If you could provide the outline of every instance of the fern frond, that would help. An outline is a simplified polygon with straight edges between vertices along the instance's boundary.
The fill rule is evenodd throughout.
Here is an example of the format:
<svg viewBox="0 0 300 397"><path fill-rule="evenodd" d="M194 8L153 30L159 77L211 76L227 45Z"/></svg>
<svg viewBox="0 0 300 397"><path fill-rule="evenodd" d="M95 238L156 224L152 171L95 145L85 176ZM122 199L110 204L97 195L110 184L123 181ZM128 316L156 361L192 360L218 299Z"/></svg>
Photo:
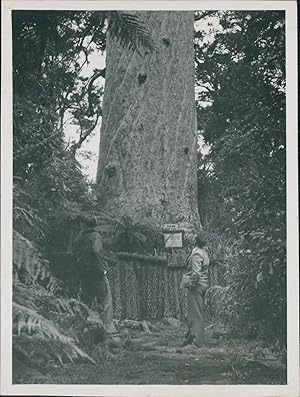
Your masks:
<svg viewBox="0 0 300 397"><path fill-rule="evenodd" d="M50 269L50 266L48 261L42 258L40 254L30 241L14 230L13 233L13 261L14 267L16 272L26 272L28 279L34 282L40 280L47 280L48 283L47 286L53 292L60 289L61 285L60 281L54 277Z"/></svg>
<svg viewBox="0 0 300 397"><path fill-rule="evenodd" d="M36 302L36 298L39 291L39 287L34 289L15 280L14 279L13 288L13 302L22 306L25 306L32 310L37 310L38 308Z"/></svg>
<svg viewBox="0 0 300 397"><path fill-rule="evenodd" d="M19 282L15 282L13 290L13 298L14 302L20 305L36 311L43 315L50 317L55 313L66 315L79 315L86 319L103 325L98 313L94 312L85 304L73 298L68 299L55 295L39 285L25 285Z"/></svg>
<svg viewBox="0 0 300 397"><path fill-rule="evenodd" d="M14 302L18 304L34 311L40 315L46 317L62 329L65 334L73 337L76 343L78 340L77 329L82 328L98 327L105 330L105 327L98 313L93 311L85 304L75 299L68 299L56 296L49 291L37 285L28 286L21 283L15 283L14 288Z"/></svg>
<svg viewBox="0 0 300 397"><path fill-rule="evenodd" d="M33 214L31 212L24 208L17 206L16 205L13 209L15 219L19 219L20 218L25 221L32 227L34 227L34 223L32 221L34 218Z"/></svg>
<svg viewBox="0 0 300 397"><path fill-rule="evenodd" d="M30 361L31 365L34 365L35 358L42 357L46 360L55 359L62 365L67 362L71 362L72 363L76 360L84 361L85 362L89 362L95 365L95 361L86 353L71 342L67 344L58 339L49 339L41 337L36 335L32 336L27 335L23 333L22 335L13 335L13 347L14 353L21 350L25 352Z"/></svg>
<svg viewBox="0 0 300 397"><path fill-rule="evenodd" d="M19 282L14 282L13 294L14 302L22 306L25 306L33 310L39 311L43 314L45 312L49 313L56 312L66 314L75 314L76 312L70 304L68 300L62 297L55 296L51 291L52 290L47 290L38 285L31 286L23 284Z"/></svg>
<svg viewBox="0 0 300 397"><path fill-rule="evenodd" d="M31 198L29 194L23 190L21 186L23 183L22 179L19 180L15 178L13 186L13 193L14 201L13 212L13 216L14 224L20 225L24 225L29 226L32 231L37 232L43 238L45 237L43 229L45 225L43 220L38 215L35 209L34 210L30 204ZM22 153L24 153L24 148L22 148ZM31 112L32 108L28 111Z"/></svg>
<svg viewBox="0 0 300 397"><path fill-rule="evenodd" d="M27 285L19 281L17 277L14 278L13 293L13 335L17 345L13 348L18 357L22 356L31 359L34 363L36 356L44 354L45 358L53 357L61 363L81 359L94 363L91 357L82 350L77 344L85 341L81 332L94 326L105 332L105 328L98 314L94 312L82 303L74 299L67 299L53 294L58 281L51 274L49 262L44 260L29 240L14 231L14 266L16 275L26 272L31 282ZM48 289L35 282L40 280L48 281ZM26 340L27 344L19 345Z"/></svg>
<svg viewBox="0 0 300 397"><path fill-rule="evenodd" d="M19 335L23 332L30 334L36 334L42 337L46 337L54 339L59 339L63 342L68 343L68 338L63 335L62 336L53 323L37 313L36 311L27 307L21 305L13 301L13 333Z"/></svg>
<svg viewBox="0 0 300 397"><path fill-rule="evenodd" d="M147 239L145 235L142 232L138 231L132 231L132 236L139 241L143 243L146 243Z"/></svg>
<svg viewBox="0 0 300 397"><path fill-rule="evenodd" d="M38 341L42 344L47 346L46 351L56 358L61 363L63 363L63 354L71 363L75 359L83 358L95 364L94 360L77 346L75 344L72 338L64 335L60 332L52 321L48 320L33 310L13 302L13 335L18 337L22 336L24 341L24 337L27 341ZM18 344L18 339L16 339L16 344ZM26 345L22 347L26 350Z"/></svg>
<svg viewBox="0 0 300 397"><path fill-rule="evenodd" d="M136 15L134 15L127 13L114 11L108 12L108 31L118 44L129 50L135 51L141 48L145 48L153 52L156 48L155 43L151 37L150 33Z"/></svg>

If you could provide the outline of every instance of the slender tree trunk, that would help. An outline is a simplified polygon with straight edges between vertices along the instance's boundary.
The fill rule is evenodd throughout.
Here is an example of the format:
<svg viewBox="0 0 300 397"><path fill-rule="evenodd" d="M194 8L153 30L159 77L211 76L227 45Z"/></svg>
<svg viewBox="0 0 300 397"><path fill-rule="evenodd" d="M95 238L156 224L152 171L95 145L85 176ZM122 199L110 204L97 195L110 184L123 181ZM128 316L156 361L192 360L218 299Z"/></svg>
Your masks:
<svg viewBox="0 0 300 397"><path fill-rule="evenodd" d="M152 53L144 49L140 49L141 55L123 49L108 37L107 48L106 83L105 87L97 179L100 203L108 210L117 215L127 215L137 217L155 217L163 223L179 223L184 230L192 232L201 228L198 213L197 198L196 149L196 115L194 91L194 49L193 45L194 23L193 11L143 11L136 14L143 20L150 32L157 47L156 51Z"/></svg>

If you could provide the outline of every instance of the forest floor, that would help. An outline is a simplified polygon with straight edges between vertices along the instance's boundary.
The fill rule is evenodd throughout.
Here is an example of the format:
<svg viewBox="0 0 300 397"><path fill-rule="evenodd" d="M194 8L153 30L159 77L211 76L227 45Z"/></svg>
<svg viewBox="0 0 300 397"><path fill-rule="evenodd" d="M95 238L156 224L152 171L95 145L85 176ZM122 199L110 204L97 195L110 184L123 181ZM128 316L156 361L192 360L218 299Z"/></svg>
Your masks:
<svg viewBox="0 0 300 397"><path fill-rule="evenodd" d="M182 385L211 384L219 385L232 384L286 384L286 367L274 354L270 348L254 342L248 342L228 339L219 335L217 340L209 336L207 345L203 347L189 346L181 347L186 329L183 324L172 325L160 323L157 330L150 332L128 329L124 329L117 335L91 349L90 353L97 365L86 363L79 363L59 365L53 362L49 362L40 367L38 372L28 367L19 368L14 375L14 383L65 384L175 384Z"/></svg>

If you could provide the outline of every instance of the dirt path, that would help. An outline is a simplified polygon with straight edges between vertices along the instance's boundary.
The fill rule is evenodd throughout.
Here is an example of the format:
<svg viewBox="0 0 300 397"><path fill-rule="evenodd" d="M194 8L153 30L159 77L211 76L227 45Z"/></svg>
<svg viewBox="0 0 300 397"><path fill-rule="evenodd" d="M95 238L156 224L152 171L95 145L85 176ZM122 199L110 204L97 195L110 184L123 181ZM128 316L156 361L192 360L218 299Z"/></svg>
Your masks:
<svg viewBox="0 0 300 397"><path fill-rule="evenodd" d="M200 348L193 346L181 347L185 331L184 325L179 327L164 327L158 332L149 333L138 331L125 331L104 345L99 345L90 353L98 365L84 364L66 364L62 367L53 363L48 363L39 375L35 374L27 368L17 374L15 378L16 383L88 384L208 384L280 384L285 383L285 367L269 353L265 354L258 359L256 351L238 342L226 342L222 339L216 340L211 339L207 346Z"/></svg>

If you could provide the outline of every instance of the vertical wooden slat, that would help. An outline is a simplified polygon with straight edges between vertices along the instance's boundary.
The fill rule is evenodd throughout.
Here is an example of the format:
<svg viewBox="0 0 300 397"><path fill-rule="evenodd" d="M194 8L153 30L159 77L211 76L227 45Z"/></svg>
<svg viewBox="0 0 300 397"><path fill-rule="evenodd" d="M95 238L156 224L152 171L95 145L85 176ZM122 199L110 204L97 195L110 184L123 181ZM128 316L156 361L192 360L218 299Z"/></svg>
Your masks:
<svg viewBox="0 0 300 397"><path fill-rule="evenodd" d="M127 315L127 309L126 311L127 306L126 301L126 273L127 263L122 263L122 267L120 267L120 295L121 301L120 299L121 307L121 319L125 319Z"/></svg>
<svg viewBox="0 0 300 397"><path fill-rule="evenodd" d="M158 302L157 289L158 288L157 283L157 279L156 266L153 266L151 263L152 281L152 317L151 315L152 320L156 319L157 317L157 306Z"/></svg>
<svg viewBox="0 0 300 397"><path fill-rule="evenodd" d="M169 266L168 271L168 277L169 289L168 293L169 307L169 316L173 316L174 312L174 299L172 299L173 295L174 287L173 289L172 274L172 270Z"/></svg>
<svg viewBox="0 0 300 397"><path fill-rule="evenodd" d="M159 272L159 266L155 265L153 266L154 276L155 290L154 288L155 294L155 304L153 305L154 313L154 319L156 319L158 318L159 300L159 275L158 270Z"/></svg>
<svg viewBox="0 0 300 397"><path fill-rule="evenodd" d="M124 319L123 318L124 311L122 303L123 296L123 292L124 286L122 280L123 280L122 269L123 268L124 270L124 262L123 264L121 260L118 265L118 277L119 285L120 307L120 319Z"/></svg>
<svg viewBox="0 0 300 397"><path fill-rule="evenodd" d="M187 309L187 289L184 289L183 294L183 321L186 321ZM182 276L184 272L185 271L182 271Z"/></svg>
<svg viewBox="0 0 300 397"><path fill-rule="evenodd" d="M142 283L141 270L141 266L136 263L134 264L135 276L135 293L137 308L137 319L139 320L143 320L143 292Z"/></svg>
<svg viewBox="0 0 300 397"><path fill-rule="evenodd" d="M126 317L132 319L133 310L132 305L132 282L133 284L134 280L132 280L132 271L133 261L131 261L127 267L126 276L126 313L127 313Z"/></svg>
<svg viewBox="0 0 300 397"><path fill-rule="evenodd" d="M164 266L162 264L159 266L160 274L160 278L159 276L160 282L160 304L159 319L163 318L164 308L164 296L163 279L163 272Z"/></svg>
<svg viewBox="0 0 300 397"><path fill-rule="evenodd" d="M167 267L168 266L164 266L163 269L163 280L164 298L164 306L163 317L167 317L168 305L168 287L167 270L168 272Z"/></svg>
<svg viewBox="0 0 300 397"><path fill-rule="evenodd" d="M161 271L161 267L160 265L156 265L157 282L157 295L158 299L157 308L156 318L159 319L161 314L161 286L162 282L161 278L161 274L160 269Z"/></svg>
<svg viewBox="0 0 300 397"><path fill-rule="evenodd" d="M181 319L182 317L182 296L180 288L181 278L181 274L180 269L176 269L177 279L178 299L179 297L179 309L178 318Z"/></svg>
<svg viewBox="0 0 300 397"><path fill-rule="evenodd" d="M144 315L147 320L149 319L149 279L148 270L148 266L144 265L143 267L144 279L144 289L145 287L144 296L144 309L145 313Z"/></svg>
<svg viewBox="0 0 300 397"><path fill-rule="evenodd" d="M148 319L147 306L147 278L146 274L147 266L143 266L145 265L141 266L141 270L142 290L142 301L143 313L143 317L146 321Z"/></svg>
<svg viewBox="0 0 300 397"><path fill-rule="evenodd" d="M182 322L184 319L184 291L179 288L180 306L180 318ZM180 268L179 270L178 268L178 272L179 282L181 283L183 273ZM179 285L180 287L180 284Z"/></svg>
<svg viewBox="0 0 300 397"><path fill-rule="evenodd" d="M183 272L183 269L179 268L169 267L164 264L154 264L152 261L140 263L138 259L134 258L118 258L117 264L110 266L108 274L113 296L114 318L120 319L129 318L142 320L145 319L149 320L158 319L165 317L175 317L184 320L186 313L186 292L182 293L179 288Z"/></svg>
<svg viewBox="0 0 300 397"><path fill-rule="evenodd" d="M152 321L155 317L155 312L156 298L156 286L154 270L152 265L150 265L149 268L150 276L149 281L150 279L150 289L149 287L150 297L149 305L150 311L151 313L150 318Z"/></svg>
<svg viewBox="0 0 300 397"><path fill-rule="evenodd" d="M173 268L172 271L173 292L174 298L174 312L173 316L176 318L177 317L178 305L178 299L176 287L176 269Z"/></svg>
<svg viewBox="0 0 300 397"><path fill-rule="evenodd" d="M124 310L125 318L128 318L128 298L128 271L131 265L131 261L129 262L130 261L126 262L124 277Z"/></svg>
<svg viewBox="0 0 300 397"><path fill-rule="evenodd" d="M132 312L131 293L132 293L131 284L132 280L130 279L131 273L131 269L133 265L133 261L131 260L126 267L126 276L125 280L126 290L126 318L132 319Z"/></svg>
<svg viewBox="0 0 300 397"><path fill-rule="evenodd" d="M146 288L146 273L145 275L146 266L141 266L141 274L142 292L142 299L143 317L145 319L147 319L147 312L146 299L147 299L146 295L147 291Z"/></svg>
<svg viewBox="0 0 300 397"><path fill-rule="evenodd" d="M116 270L116 276L117 296L117 300L118 304L117 306L119 319L121 319L122 312L121 289L121 272L122 262L121 264L118 260L118 266Z"/></svg>
<svg viewBox="0 0 300 397"><path fill-rule="evenodd" d="M161 280L161 272L160 274L161 267L160 265L156 265L155 267L157 276L157 306L156 319L159 319L161 315Z"/></svg>

